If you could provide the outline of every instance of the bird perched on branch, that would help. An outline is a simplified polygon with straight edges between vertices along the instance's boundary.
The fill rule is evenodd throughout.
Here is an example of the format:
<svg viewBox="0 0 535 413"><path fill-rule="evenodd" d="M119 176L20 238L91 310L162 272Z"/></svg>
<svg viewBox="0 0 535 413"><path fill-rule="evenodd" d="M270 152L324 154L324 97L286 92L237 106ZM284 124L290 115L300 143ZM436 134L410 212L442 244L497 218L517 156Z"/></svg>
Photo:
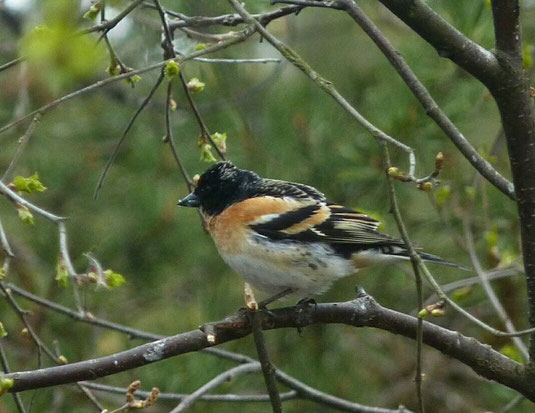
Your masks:
<svg viewBox="0 0 535 413"><path fill-rule="evenodd" d="M254 172L237 168L231 162L221 162L212 166L201 175L194 191L177 203L181 206L199 208L219 252L225 262L243 277L245 281L263 292L277 296L290 294L303 298L323 293L339 278L356 273L359 269L376 264L395 262L410 259L404 242L378 231L379 222L365 214L328 201L323 194L314 188L303 184L262 178ZM458 265L427 253L419 252L420 257L426 261L439 264L458 267Z"/></svg>

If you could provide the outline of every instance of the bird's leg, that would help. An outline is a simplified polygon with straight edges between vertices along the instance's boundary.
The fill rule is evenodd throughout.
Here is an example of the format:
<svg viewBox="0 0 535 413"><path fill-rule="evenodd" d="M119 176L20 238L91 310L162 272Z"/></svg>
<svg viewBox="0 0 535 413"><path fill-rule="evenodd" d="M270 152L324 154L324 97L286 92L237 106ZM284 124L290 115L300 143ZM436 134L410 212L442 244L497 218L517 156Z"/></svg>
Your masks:
<svg viewBox="0 0 535 413"><path fill-rule="evenodd" d="M250 284L246 282L244 284L244 296L246 307L248 310L255 311L260 307L258 302L256 300L254 293Z"/></svg>
<svg viewBox="0 0 535 413"><path fill-rule="evenodd" d="M313 305L316 307L317 307L317 303L315 299L310 297L306 297L301 299L296 303L296 306L303 306L305 307L309 305Z"/></svg>
<svg viewBox="0 0 535 413"><path fill-rule="evenodd" d="M284 290L262 301L258 303L258 308L264 308L269 304L294 292L294 289L290 288L288 288Z"/></svg>

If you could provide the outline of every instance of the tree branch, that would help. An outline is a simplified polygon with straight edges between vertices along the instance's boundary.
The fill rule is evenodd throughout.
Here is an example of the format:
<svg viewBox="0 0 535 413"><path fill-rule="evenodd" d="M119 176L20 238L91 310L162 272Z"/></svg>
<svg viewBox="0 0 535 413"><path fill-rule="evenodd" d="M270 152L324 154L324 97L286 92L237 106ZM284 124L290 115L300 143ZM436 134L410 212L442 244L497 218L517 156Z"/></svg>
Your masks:
<svg viewBox="0 0 535 413"><path fill-rule="evenodd" d="M422 0L380 0L386 7L432 46L436 49L439 55L449 59L484 83L496 78L500 71L499 63L495 55L467 37L440 16Z"/></svg>
<svg viewBox="0 0 535 413"><path fill-rule="evenodd" d="M5 376L14 380L13 392L70 383L74 381L89 380L113 374L182 354L206 348L210 346L205 333L200 330L195 330L166 338L125 351L101 358L35 371L13 373ZM413 317L382 307L371 296L363 296L350 302L322 304L315 306L306 306L290 307L272 310L268 313L262 313L262 323L264 329L295 327L303 327L314 324L338 323L361 327L373 327L381 329L413 339L416 335L417 319ZM475 339L424 321L423 326L423 339L424 343L470 366L475 372L488 379L496 381L519 392L529 399L535 402L535 389L526 378L526 369L520 364L510 359ZM225 327L217 330L214 344L220 344L246 336L251 330L247 316L241 312L217 323Z"/></svg>

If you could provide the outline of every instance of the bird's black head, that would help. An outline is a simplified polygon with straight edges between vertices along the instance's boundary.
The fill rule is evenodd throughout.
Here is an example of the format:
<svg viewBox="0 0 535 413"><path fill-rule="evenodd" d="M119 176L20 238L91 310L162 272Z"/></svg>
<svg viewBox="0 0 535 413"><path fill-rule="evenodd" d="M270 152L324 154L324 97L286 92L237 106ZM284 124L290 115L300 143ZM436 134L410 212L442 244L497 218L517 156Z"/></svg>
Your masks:
<svg viewBox="0 0 535 413"><path fill-rule="evenodd" d="M242 170L236 167L229 161L217 163L204 172L199 178L196 189L186 197L179 201L178 205L190 207L200 207L205 214L212 215L216 215L232 204L247 198L252 189L263 180L256 173L246 170Z"/></svg>

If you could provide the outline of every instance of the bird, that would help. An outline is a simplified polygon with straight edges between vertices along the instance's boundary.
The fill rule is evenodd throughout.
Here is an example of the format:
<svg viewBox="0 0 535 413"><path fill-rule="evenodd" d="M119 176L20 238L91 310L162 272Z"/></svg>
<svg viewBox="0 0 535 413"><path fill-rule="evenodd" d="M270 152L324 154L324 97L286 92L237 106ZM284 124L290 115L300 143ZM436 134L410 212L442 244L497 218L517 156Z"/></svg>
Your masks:
<svg viewBox="0 0 535 413"><path fill-rule="evenodd" d="M404 240L397 239L378 230L380 222L366 214L327 200L324 194L313 187L304 184L264 178L252 171L237 168L229 161L215 163L199 177L194 190L178 202L178 206L198 208L209 232L222 259L248 283L257 289L274 297L289 295L302 299L311 298L327 291L336 280L353 274L364 268L377 264L398 262L411 259ZM454 263L424 252L417 252L424 261L449 266L462 268Z"/></svg>

